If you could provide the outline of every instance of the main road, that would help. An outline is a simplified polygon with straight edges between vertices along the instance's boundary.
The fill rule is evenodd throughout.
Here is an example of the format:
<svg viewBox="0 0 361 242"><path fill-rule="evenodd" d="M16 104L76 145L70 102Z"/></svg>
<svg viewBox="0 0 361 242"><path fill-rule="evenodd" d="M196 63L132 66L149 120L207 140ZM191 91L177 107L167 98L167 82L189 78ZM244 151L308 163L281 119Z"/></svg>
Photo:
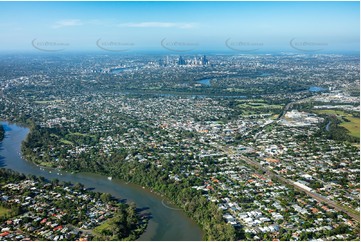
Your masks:
<svg viewBox="0 0 361 242"><path fill-rule="evenodd" d="M333 208L338 211L344 212L357 221L360 222L360 214L351 211L351 209L348 209L333 201L324 196L321 195L313 191L308 190L294 183L294 181L285 178L275 173L271 170L267 168L261 166L261 164L249 158L239 154L237 159L240 160L244 161L249 165L264 172L267 177L276 179L282 183L287 184L292 186L296 189L304 192L319 202L322 202ZM232 155L234 158L234 152L232 149L228 148L222 148L224 152L228 155Z"/></svg>
<svg viewBox="0 0 361 242"><path fill-rule="evenodd" d="M258 162L253 161L247 157L245 157L241 155L239 158L244 161L248 164L254 167L262 170L265 174L271 178L275 178L277 180L281 182L292 186L298 190L305 192L308 195L312 197L319 202L322 202L334 208L335 210L344 212L354 219L360 222L360 215L352 212L348 209L329 199L315 192L311 191L308 190L296 184L292 181L274 173L274 172L267 168L262 167Z"/></svg>

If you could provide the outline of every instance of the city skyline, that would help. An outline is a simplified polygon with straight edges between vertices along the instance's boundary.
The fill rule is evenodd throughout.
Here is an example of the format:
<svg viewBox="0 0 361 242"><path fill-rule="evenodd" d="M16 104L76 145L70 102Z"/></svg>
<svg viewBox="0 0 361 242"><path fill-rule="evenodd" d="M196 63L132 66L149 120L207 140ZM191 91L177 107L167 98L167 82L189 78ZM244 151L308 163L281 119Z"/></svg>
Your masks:
<svg viewBox="0 0 361 242"><path fill-rule="evenodd" d="M35 52L44 51L57 52L62 50L71 51L101 51L106 52L133 53L144 51L164 52L170 54L214 51L234 53L260 53L269 51L310 52L320 52L359 51L359 2L10 2L0 2L0 30L2 34L0 51L30 51Z"/></svg>

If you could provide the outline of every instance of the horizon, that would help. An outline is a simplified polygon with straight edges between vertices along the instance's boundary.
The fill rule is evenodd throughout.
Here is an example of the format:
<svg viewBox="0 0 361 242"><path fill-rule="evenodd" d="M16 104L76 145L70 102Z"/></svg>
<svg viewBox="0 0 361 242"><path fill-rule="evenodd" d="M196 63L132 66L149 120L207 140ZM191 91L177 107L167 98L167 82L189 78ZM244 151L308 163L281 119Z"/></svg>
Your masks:
<svg viewBox="0 0 361 242"><path fill-rule="evenodd" d="M286 51L280 50L271 50L269 51L265 50L261 51L249 52L222 51L213 50L182 52L174 52L163 50L136 50L124 52L116 52L97 50L65 50L53 52L51 51L40 51L36 49L30 49L28 50L0 50L0 56L11 55L25 55L48 56L54 56L79 55L99 55L120 56L155 56L181 56L185 57L190 56L201 56L205 55L210 56L255 56L270 55L275 56L282 55L289 56L293 55L298 56L326 55L352 55L360 56L360 50L332 50L326 51L322 50L318 51L313 51L305 52L293 50Z"/></svg>
<svg viewBox="0 0 361 242"><path fill-rule="evenodd" d="M233 54L261 54L267 52L326 53L360 52L359 2L0 2L0 30L4 36L0 42L0 53L9 52L50 52L54 53L67 52L77 52L122 53L128 54L149 52L181 55L192 53L204 53L211 52Z"/></svg>

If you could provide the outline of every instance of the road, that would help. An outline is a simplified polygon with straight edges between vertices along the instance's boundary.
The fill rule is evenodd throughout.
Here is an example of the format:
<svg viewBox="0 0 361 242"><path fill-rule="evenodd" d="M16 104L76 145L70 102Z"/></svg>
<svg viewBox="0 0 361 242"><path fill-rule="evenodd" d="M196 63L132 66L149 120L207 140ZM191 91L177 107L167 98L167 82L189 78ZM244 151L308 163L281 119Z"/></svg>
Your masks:
<svg viewBox="0 0 361 242"><path fill-rule="evenodd" d="M286 105L283 110L281 115L277 118L279 120L283 118L284 118L284 116L287 112L288 110L292 108L294 104L299 103L300 103L304 102L308 100L312 100L313 97L312 96L310 97L306 97L306 98L294 101L291 102Z"/></svg>
<svg viewBox="0 0 361 242"><path fill-rule="evenodd" d="M319 202L322 202L333 208L337 211L339 211L343 212L347 214L352 218L359 222L360 222L360 215L356 213L352 213L350 210L323 196L313 191L309 191L297 185L291 180L290 180L278 175L269 169L261 166L258 162L254 161L249 158L242 155L239 155L239 160L243 160L244 161L249 165L255 168L259 169L265 173L265 177L266 176L270 178L273 178L285 184L291 185L292 186L296 189L304 192ZM226 154L230 155L234 154L234 151L228 148L222 148L224 149L222 150L226 152Z"/></svg>
<svg viewBox="0 0 361 242"><path fill-rule="evenodd" d="M312 191L309 191L297 185L292 181L276 174L272 171L268 169L263 167L257 162L253 161L247 157L241 156L240 155L240 159L245 161L246 163L263 171L267 173L265 174L272 178L276 178L277 180L292 186L298 190L305 192L308 195L312 197L319 202L322 202L334 208L335 210L344 212L357 221L360 222L360 216L357 214L351 212L347 209L333 201L319 194Z"/></svg>
<svg viewBox="0 0 361 242"><path fill-rule="evenodd" d="M292 109L292 107L295 102L291 102L287 104L284 108L282 112L282 115L278 117L278 120L282 119L286 113L291 107Z"/></svg>
<svg viewBox="0 0 361 242"><path fill-rule="evenodd" d="M239 154L238 159L246 162L247 164L264 172L267 177L275 179L285 184L291 185L296 189L304 192L311 197L320 202L324 203L338 211L344 212L357 221L360 222L360 215L351 211L343 206L342 206L335 202L313 191L310 191L303 188L294 183L294 181L285 178L275 173L271 170L267 168L261 166L258 162L254 161L249 158ZM288 110L292 108L295 103L301 101L299 100L297 101L288 103L284 108L282 115L278 116L278 120L282 119ZM232 149L224 147L215 147L222 150L229 156L235 153ZM255 134L253 138L256 139L263 132L261 131ZM303 99L305 100L309 98Z"/></svg>

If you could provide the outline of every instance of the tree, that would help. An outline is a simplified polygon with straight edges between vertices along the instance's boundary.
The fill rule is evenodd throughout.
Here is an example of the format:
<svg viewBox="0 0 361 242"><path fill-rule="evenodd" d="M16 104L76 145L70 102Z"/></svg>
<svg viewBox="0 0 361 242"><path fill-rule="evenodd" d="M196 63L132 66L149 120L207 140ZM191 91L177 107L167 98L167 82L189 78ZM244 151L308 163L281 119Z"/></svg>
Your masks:
<svg viewBox="0 0 361 242"><path fill-rule="evenodd" d="M111 199L111 195L108 193L103 193L100 195L100 199L105 203L108 203Z"/></svg>
<svg viewBox="0 0 361 242"><path fill-rule="evenodd" d="M83 190L84 189L84 185L80 183L76 182L78 183L75 183L74 188L76 190Z"/></svg>

